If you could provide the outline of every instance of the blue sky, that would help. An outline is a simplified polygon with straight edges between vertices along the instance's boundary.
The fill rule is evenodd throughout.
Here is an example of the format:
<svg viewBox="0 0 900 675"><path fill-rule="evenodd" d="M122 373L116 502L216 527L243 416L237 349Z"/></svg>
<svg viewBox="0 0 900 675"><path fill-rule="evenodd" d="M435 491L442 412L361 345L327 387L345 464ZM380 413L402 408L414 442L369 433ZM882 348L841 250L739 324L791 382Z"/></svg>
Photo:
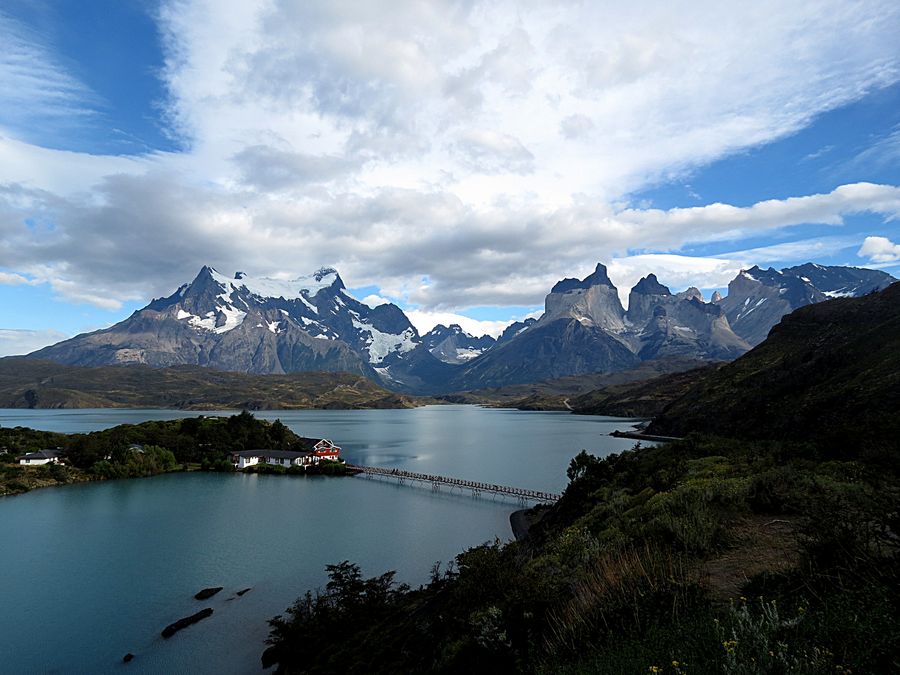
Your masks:
<svg viewBox="0 0 900 675"><path fill-rule="evenodd" d="M652 270L675 290L694 284L707 292L724 287L743 265L784 266L805 262L875 266L900 276L900 48L900 10L893 2L829 3L643 3L640 8L476 1L462 8L451 3L371 2L355 6L315 1L109 0L11 0L0 9L0 167L0 355L25 351L77 333L110 325L193 277L202 264L259 275L291 277L334 265L359 298L391 300L408 310L418 327L458 320L469 330L498 332L504 323L539 311L549 287L562 276L584 276L601 260L622 289Z"/></svg>

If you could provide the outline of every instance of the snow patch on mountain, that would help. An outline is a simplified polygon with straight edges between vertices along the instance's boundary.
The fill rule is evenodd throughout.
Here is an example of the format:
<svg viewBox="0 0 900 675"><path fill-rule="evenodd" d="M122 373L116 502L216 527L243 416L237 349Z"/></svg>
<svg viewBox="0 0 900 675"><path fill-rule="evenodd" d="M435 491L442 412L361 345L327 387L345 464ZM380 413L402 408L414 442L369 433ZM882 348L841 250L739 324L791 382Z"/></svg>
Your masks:
<svg viewBox="0 0 900 675"><path fill-rule="evenodd" d="M455 354L457 361L469 361L483 354L486 350L482 349L462 348L457 348Z"/></svg>
<svg viewBox="0 0 900 675"><path fill-rule="evenodd" d="M242 324L248 312L237 309L230 305L216 306L216 311L209 311L202 317L187 312L180 308L176 315L176 320L187 320L190 325L199 330L204 330L220 334L228 332L236 328Z"/></svg>
<svg viewBox="0 0 900 675"><path fill-rule="evenodd" d="M319 291L331 287L338 278L337 272L329 268L323 268L312 275L299 277L292 280L283 280L264 277L251 277L239 271L232 279L211 268L212 278L223 288L225 296L230 297L233 292L242 287L254 295L261 298L269 298L300 299L315 311L315 307L308 302L307 298L316 296Z"/></svg>
<svg viewBox="0 0 900 675"><path fill-rule="evenodd" d="M390 353L405 353L413 350L417 346L416 337L414 329L407 329L399 334L384 333L373 326L353 318L352 323L357 330L369 333L368 337L364 338L371 364L380 364Z"/></svg>

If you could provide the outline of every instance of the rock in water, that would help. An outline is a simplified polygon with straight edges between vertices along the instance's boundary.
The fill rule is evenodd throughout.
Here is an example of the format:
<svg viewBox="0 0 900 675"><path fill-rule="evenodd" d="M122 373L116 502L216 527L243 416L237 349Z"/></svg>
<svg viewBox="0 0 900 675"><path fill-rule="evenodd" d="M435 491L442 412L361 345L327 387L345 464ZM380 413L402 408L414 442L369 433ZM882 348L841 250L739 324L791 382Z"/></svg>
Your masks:
<svg viewBox="0 0 900 675"><path fill-rule="evenodd" d="M123 658L123 663L128 663L132 661L134 657L135 656L131 653L127 653Z"/></svg>
<svg viewBox="0 0 900 675"><path fill-rule="evenodd" d="M204 600L208 599L216 594L221 591L224 587L212 587L203 589L193 596L198 600Z"/></svg>
<svg viewBox="0 0 900 675"><path fill-rule="evenodd" d="M164 628L161 634L163 638L167 639L179 631L213 614L213 608L206 608L190 616L180 619Z"/></svg>
<svg viewBox="0 0 900 675"><path fill-rule="evenodd" d="M242 590L237 592L236 595L238 596L242 596L246 593L252 589L250 588L246 588Z"/></svg>

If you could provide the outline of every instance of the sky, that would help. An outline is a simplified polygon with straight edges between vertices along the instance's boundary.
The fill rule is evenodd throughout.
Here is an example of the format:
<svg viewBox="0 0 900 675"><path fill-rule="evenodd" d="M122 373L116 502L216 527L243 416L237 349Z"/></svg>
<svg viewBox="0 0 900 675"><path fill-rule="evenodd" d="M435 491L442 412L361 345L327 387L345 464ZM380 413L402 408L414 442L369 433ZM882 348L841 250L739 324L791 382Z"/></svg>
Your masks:
<svg viewBox="0 0 900 675"><path fill-rule="evenodd" d="M792 2L687 2L327 0L5 0L0 12L0 355L26 352L75 334L108 326L192 279L205 263L225 273L291 278L334 266L357 298L401 305L420 331L451 321L474 333L498 333L509 321L539 314L550 286L563 277L585 277L601 261L622 294L650 271L675 291L694 285L709 294L751 265L780 268L809 261L878 268L900 276L900 5L895 0Z"/></svg>

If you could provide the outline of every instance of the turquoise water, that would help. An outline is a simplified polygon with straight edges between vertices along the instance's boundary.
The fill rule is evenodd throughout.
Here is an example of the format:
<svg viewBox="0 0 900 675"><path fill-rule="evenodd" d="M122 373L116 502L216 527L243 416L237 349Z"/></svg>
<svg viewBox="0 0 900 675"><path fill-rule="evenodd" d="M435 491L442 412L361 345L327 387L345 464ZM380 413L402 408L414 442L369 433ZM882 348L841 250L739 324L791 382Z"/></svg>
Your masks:
<svg viewBox="0 0 900 675"><path fill-rule="evenodd" d="M266 620L283 611L303 591L325 585L324 565L348 559L359 563L367 576L397 569L398 579L415 585L424 582L434 561L448 561L461 550L485 541L510 539L508 516L518 505L507 500L439 492L363 478L302 478L192 473L46 489L0 500L0 649L2 672L110 672L126 667L133 672L240 673L257 671L267 632ZM629 426L621 419L485 409L467 406L437 406L408 410L360 411L282 411L257 414L266 418L279 418L300 434L333 438L349 461L560 492L569 459L583 447L601 456L630 447L632 442L607 436L610 430ZM0 423L63 431L87 431L129 422L185 416L184 412L124 410L62 411L1 410ZM164 625L209 605L215 614L166 641L158 636ZM205 586L225 586L223 592L203 603L191 596ZM123 667L121 657L131 651L137 658ZM252 588L244 597L234 597L237 590Z"/></svg>

